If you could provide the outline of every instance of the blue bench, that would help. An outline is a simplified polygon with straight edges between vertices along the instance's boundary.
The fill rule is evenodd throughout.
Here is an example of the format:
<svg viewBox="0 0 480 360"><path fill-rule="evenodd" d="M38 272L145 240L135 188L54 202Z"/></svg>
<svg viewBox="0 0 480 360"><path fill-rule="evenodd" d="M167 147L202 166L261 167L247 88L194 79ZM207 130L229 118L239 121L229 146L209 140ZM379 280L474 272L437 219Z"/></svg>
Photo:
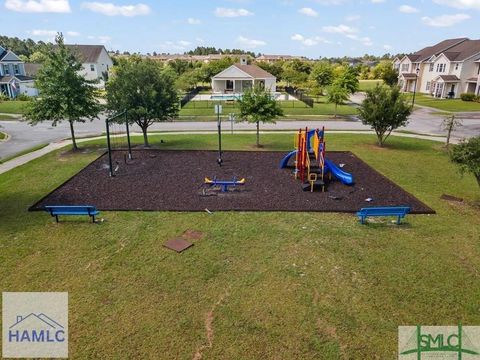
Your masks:
<svg viewBox="0 0 480 360"><path fill-rule="evenodd" d="M91 217L94 224L95 220L95 216L99 214L99 211L93 206L85 205L87 206L45 206L45 211L49 212L51 216L56 218L56 222L59 223L58 215L74 215L76 216L81 215L87 215Z"/></svg>
<svg viewBox="0 0 480 360"><path fill-rule="evenodd" d="M368 217L372 217L397 216L397 224L400 224L401 220L410 212L410 207L370 207L368 208L362 208L357 214L361 223L365 225L365 221Z"/></svg>

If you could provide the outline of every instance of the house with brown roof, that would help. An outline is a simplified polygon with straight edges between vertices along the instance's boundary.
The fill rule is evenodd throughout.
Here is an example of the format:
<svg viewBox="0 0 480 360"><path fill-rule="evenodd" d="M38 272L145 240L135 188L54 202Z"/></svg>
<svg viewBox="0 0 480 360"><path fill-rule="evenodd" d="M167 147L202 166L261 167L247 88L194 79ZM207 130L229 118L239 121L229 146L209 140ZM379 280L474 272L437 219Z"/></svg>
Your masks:
<svg viewBox="0 0 480 360"><path fill-rule="evenodd" d="M255 60L259 62L273 63L281 61L282 61L303 60L301 61L307 60L307 58L302 56L282 55L259 55Z"/></svg>
<svg viewBox="0 0 480 360"><path fill-rule="evenodd" d="M97 88L105 88L105 83L108 79L109 72L113 65L113 62L107 51L103 45L66 45L67 48L75 54L82 63L82 69L80 73L88 80L98 80Z"/></svg>
<svg viewBox="0 0 480 360"><path fill-rule="evenodd" d="M422 93L431 95L440 98L457 98L463 93L471 93L480 94L480 40L471 40L467 38L458 38L445 40L435 45L427 47L403 58L394 60L394 65L399 71L399 83L403 91L410 92L416 91Z"/></svg>
<svg viewBox="0 0 480 360"><path fill-rule="evenodd" d="M34 96L38 95L38 92L34 85L34 79L26 75L24 62L15 54L11 51L0 46L0 93L1 93L11 98L15 98L20 94L25 94L30 96Z"/></svg>
<svg viewBox="0 0 480 360"><path fill-rule="evenodd" d="M246 57L241 57L240 63L233 65L216 75L212 77L212 90L214 94L242 94L245 90L256 86L260 86L269 90L272 94L276 92L276 77L256 65L248 65Z"/></svg>

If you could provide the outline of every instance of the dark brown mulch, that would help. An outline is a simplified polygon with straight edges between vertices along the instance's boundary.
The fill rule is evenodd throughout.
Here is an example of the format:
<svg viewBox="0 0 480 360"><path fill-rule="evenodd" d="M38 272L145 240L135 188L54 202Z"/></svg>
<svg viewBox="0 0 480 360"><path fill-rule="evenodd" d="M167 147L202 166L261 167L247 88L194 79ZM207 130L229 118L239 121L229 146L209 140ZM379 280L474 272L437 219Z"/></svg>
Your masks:
<svg viewBox="0 0 480 360"><path fill-rule="evenodd" d="M373 169L350 152L329 152L326 156L337 164L345 163L344 170L353 174L356 182L354 186L346 186L337 181L328 184L328 192L304 192L299 181L294 179L291 169L279 169L280 160L285 156L285 152L224 152L224 165L220 167L216 164L217 153L213 151L183 151L139 150L134 152L134 159L125 164L123 153L114 153L114 164L118 167L117 176L112 178L108 176L108 157L104 155L92 163L64 184L33 206L30 210L40 210L46 205L90 204L101 210L188 211L226 211L230 210L249 211L308 211L331 212L354 212L363 207L374 206L410 206L413 213L435 213L430 208ZM234 176L238 179L246 178L246 185L224 194L204 186L204 177L231 180ZM374 200L366 203L367 197Z"/></svg>

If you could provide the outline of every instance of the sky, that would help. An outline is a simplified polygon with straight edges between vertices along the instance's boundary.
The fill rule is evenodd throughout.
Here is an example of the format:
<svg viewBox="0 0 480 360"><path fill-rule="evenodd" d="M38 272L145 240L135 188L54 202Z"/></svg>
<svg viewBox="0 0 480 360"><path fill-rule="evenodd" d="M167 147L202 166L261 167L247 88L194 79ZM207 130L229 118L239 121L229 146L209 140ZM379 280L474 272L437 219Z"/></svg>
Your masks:
<svg viewBox="0 0 480 360"><path fill-rule="evenodd" d="M64 34L67 44L104 44L108 50L115 50L146 53L182 53L198 46L211 46L223 48L239 48L257 53L299 55L311 58L346 56L360 56L367 53L374 55L408 53L436 43L446 38L467 37L474 39L480 38L480 0L262 0L139 0L78 1L74 0L0 0L0 34L50 42L58 30Z"/></svg>

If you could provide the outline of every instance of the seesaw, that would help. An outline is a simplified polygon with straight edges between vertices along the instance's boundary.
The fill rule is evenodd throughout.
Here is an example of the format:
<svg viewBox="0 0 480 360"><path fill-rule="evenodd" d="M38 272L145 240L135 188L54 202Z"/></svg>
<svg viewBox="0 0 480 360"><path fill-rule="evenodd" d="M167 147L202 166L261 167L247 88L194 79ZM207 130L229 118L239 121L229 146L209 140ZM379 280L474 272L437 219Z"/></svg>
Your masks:
<svg viewBox="0 0 480 360"><path fill-rule="evenodd" d="M228 188L231 186L235 187L244 185L246 182L245 178L238 180L234 177L232 181L217 180L216 176L213 180L212 180L206 177L204 181L205 185L216 186L221 186L221 191L224 192L228 192Z"/></svg>

